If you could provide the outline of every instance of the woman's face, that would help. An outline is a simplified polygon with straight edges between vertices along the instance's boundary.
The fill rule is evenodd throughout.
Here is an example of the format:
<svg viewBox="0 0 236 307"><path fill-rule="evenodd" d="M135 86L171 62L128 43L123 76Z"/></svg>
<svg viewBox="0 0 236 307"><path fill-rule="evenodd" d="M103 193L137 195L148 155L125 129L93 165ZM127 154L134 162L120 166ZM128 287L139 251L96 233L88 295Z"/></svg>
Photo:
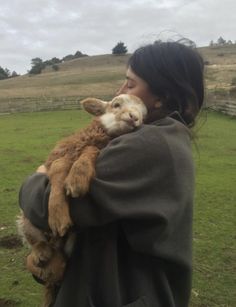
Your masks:
<svg viewBox="0 0 236 307"><path fill-rule="evenodd" d="M130 67L127 70L126 75L126 79L121 88L117 91L116 95L123 94L129 94L134 95L140 98L144 103L149 111L159 106L160 102L157 96L154 95L151 91L148 84L142 79L133 72Z"/></svg>

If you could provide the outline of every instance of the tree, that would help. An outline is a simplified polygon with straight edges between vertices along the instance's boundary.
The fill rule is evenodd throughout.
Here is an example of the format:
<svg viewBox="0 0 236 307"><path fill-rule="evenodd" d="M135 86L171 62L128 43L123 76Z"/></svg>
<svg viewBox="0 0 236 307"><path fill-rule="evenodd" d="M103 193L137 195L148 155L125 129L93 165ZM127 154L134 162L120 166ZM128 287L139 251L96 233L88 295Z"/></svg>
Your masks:
<svg viewBox="0 0 236 307"><path fill-rule="evenodd" d="M3 69L0 65L0 80L6 79L9 77L9 73L10 71L6 68L7 69Z"/></svg>
<svg viewBox="0 0 236 307"><path fill-rule="evenodd" d="M70 54L64 57L63 57L62 61L69 61L74 59L89 56L86 54L84 54L80 51L76 51L76 53L74 55Z"/></svg>
<svg viewBox="0 0 236 307"><path fill-rule="evenodd" d="M51 60L52 65L53 64L57 64L62 62L61 61L59 58L55 57L54 56Z"/></svg>
<svg viewBox="0 0 236 307"><path fill-rule="evenodd" d="M124 44L123 42L118 42L116 46L112 49L112 54L117 55L126 54L128 50L127 49L127 48Z"/></svg>
<svg viewBox="0 0 236 307"><path fill-rule="evenodd" d="M8 79L11 75L11 73L9 69L5 68L5 72L7 76Z"/></svg>
<svg viewBox="0 0 236 307"><path fill-rule="evenodd" d="M30 69L29 74L40 74L43 69L45 68L45 63L41 60L43 59L36 57L38 58L33 58L31 61L32 68Z"/></svg>
<svg viewBox="0 0 236 307"><path fill-rule="evenodd" d="M63 58L62 60L64 61L68 61L74 59L74 55L70 54L64 57Z"/></svg>
<svg viewBox="0 0 236 307"><path fill-rule="evenodd" d="M15 71L13 71L11 75L12 78L19 76L19 74Z"/></svg>
<svg viewBox="0 0 236 307"><path fill-rule="evenodd" d="M209 44L210 47L213 47L214 45L214 41L212 39Z"/></svg>
<svg viewBox="0 0 236 307"><path fill-rule="evenodd" d="M58 71L59 70L59 66L57 64L53 64L52 67L52 68L54 71Z"/></svg>
<svg viewBox="0 0 236 307"><path fill-rule="evenodd" d="M47 60L43 62L45 65L46 66L57 64L62 62L63 61L56 57L51 58L53 59Z"/></svg>
<svg viewBox="0 0 236 307"><path fill-rule="evenodd" d="M220 45L225 45L226 44L226 40L225 40L221 37L219 37L217 41L217 44Z"/></svg>
<svg viewBox="0 0 236 307"><path fill-rule="evenodd" d="M80 51L76 51L75 55L74 53L74 58L77 58L89 56L86 54L84 54Z"/></svg>

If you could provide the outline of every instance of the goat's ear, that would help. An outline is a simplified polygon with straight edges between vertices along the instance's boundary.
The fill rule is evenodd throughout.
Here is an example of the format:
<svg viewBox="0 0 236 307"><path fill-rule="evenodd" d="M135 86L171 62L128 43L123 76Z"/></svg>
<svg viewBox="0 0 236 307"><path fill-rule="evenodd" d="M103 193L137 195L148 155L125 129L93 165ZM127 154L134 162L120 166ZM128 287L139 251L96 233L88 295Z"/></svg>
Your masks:
<svg viewBox="0 0 236 307"><path fill-rule="evenodd" d="M96 116L99 116L105 113L107 104L108 103L99 99L93 98L86 98L80 102L81 106L89 113Z"/></svg>

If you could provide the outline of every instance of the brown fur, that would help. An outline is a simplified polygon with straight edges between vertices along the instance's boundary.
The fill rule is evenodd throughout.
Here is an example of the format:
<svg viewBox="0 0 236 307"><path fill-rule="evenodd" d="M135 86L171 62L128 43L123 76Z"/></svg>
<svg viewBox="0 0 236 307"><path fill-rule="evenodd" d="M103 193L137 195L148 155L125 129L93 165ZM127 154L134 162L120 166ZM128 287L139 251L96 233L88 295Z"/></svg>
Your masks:
<svg viewBox="0 0 236 307"><path fill-rule="evenodd" d="M51 190L49 200L49 226L53 233L63 236L72 225L72 222L69 215L69 208L67 202L67 198L66 194L75 197L81 196L87 193L89 189L91 179L95 176L95 162L101 148L105 147L108 143L110 139L103 128L100 122L96 117L91 124L83 130L67 138L59 143L49 156L45 164L51 184Z"/></svg>

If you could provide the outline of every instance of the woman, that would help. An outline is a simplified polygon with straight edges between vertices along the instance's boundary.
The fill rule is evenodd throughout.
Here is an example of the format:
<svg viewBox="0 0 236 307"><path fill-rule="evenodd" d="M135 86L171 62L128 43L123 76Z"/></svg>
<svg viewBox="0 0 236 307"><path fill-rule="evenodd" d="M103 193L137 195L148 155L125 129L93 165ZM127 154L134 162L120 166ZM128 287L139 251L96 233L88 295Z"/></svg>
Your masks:
<svg viewBox="0 0 236 307"><path fill-rule="evenodd" d="M192 213L194 186L194 170L191 152L191 135L189 127L194 125L195 119L202 106L204 93L203 78L203 61L196 51L178 43L173 42L165 43L158 42L137 49L129 59L126 80L117 94L126 93L136 95L142 99L148 108L147 122L134 132L115 138L99 155L96 167L96 177L92 182L89 194L82 199L71 199L70 204L71 217L78 230L78 238L76 246L68 265L64 280L58 292L55 307L86 307L139 307L143 306L154 307L188 307L191 289L192 254ZM27 179L20 191L20 205L31 222L42 229L47 229L47 208L50 186L42 165L37 173Z"/></svg>

